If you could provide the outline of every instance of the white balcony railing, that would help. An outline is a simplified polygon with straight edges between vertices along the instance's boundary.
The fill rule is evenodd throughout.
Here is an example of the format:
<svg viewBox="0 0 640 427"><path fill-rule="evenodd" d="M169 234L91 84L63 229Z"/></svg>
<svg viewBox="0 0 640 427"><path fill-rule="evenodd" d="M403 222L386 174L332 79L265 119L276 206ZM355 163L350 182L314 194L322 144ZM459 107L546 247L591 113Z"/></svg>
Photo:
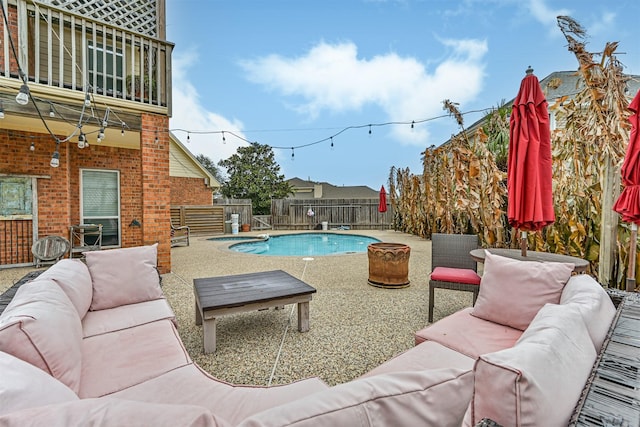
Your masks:
<svg viewBox="0 0 640 427"><path fill-rule="evenodd" d="M56 87L92 93L162 107L171 108L171 63L172 43L115 26L51 6L18 0L14 7L6 0L2 0L9 18L9 29L5 28L4 21L0 21L0 76L19 78L17 63L10 48L9 34L14 41L21 69L30 81Z"/></svg>

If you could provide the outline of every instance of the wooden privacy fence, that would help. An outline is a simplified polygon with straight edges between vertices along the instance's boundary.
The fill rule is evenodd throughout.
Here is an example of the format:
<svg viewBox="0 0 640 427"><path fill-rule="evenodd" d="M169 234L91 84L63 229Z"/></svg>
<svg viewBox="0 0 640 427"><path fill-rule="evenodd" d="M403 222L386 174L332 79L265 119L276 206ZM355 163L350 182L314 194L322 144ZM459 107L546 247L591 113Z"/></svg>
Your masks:
<svg viewBox="0 0 640 427"><path fill-rule="evenodd" d="M195 235L214 234L219 234L224 233L224 209L220 206L205 205L203 206L171 206L171 220L174 226L189 226L191 234Z"/></svg>
<svg viewBox="0 0 640 427"><path fill-rule="evenodd" d="M224 211L224 221L231 221L231 214L239 214L239 224L252 224L252 203L250 199L230 199L224 198L222 199L214 199L214 206L223 207Z"/></svg>
<svg viewBox="0 0 640 427"><path fill-rule="evenodd" d="M383 213L378 212L379 202L378 198L370 199L311 199L307 200L285 199L272 200L272 225L274 230L293 230L321 228L323 222L326 222L329 229L343 227L356 230L367 229L389 229L393 213L389 204L387 207L387 211ZM315 213L312 217L308 215L309 208Z"/></svg>

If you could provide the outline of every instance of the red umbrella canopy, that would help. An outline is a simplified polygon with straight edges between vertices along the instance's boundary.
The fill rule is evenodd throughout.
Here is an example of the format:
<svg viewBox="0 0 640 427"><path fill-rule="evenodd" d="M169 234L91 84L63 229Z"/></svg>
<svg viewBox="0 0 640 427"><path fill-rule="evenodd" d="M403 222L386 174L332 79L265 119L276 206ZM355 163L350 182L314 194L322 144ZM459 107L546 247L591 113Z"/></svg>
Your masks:
<svg viewBox="0 0 640 427"><path fill-rule="evenodd" d="M510 120L510 135L507 172L508 206L508 221L512 227L525 231L536 231L555 221L552 191L552 164L548 105L537 78L529 67L513 105Z"/></svg>
<svg viewBox="0 0 640 427"><path fill-rule="evenodd" d="M384 186L381 186L380 192L379 195L379 204L378 211L382 213L387 211L386 192Z"/></svg>
<svg viewBox="0 0 640 427"><path fill-rule="evenodd" d="M637 133L640 127L640 119L639 115L640 107L640 90L629 106L633 114L628 118L632 126L630 134L630 138L625 157L621 170L622 180L625 187L614 205L613 209L621 215L623 221L633 223L640 224L640 138Z"/></svg>

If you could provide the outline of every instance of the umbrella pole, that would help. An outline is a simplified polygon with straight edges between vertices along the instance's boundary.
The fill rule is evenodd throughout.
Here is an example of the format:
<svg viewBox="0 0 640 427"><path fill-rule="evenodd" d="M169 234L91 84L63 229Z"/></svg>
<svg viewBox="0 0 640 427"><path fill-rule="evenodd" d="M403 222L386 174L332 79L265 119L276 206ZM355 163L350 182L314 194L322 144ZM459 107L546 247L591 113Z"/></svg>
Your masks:
<svg viewBox="0 0 640 427"><path fill-rule="evenodd" d="M525 231L521 231L521 239L520 243L521 247L521 255L524 257L528 256L527 255L527 248L528 244L527 237L527 232Z"/></svg>
<svg viewBox="0 0 640 427"><path fill-rule="evenodd" d="M631 292L635 291L636 284L635 275L636 254L638 227L636 223L631 223L631 236L630 240L628 268L626 283L626 291Z"/></svg>

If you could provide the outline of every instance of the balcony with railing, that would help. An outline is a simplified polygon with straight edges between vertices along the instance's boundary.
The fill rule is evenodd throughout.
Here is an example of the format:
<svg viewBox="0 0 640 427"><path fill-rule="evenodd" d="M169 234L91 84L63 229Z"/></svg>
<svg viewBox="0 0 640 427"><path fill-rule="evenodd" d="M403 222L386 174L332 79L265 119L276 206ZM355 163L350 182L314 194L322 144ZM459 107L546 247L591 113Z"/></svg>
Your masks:
<svg viewBox="0 0 640 427"><path fill-rule="evenodd" d="M156 37L154 31L141 32L141 20L149 28L149 20L158 19L155 15L140 13L140 2L125 2L124 5L138 5L136 15L129 14L130 22L136 21L138 25L124 25L122 19L115 20L111 11L93 9L91 13L86 12L87 7L98 2L75 0L75 11L61 0L49 0L59 6L31 2L1 0L9 26L5 25L4 19L0 20L0 77L21 79L18 62L25 77L31 82L46 86L111 97L123 101L131 101L170 112L171 99L171 56L173 44ZM100 2L116 9L118 0ZM119 25L112 25L106 19L114 19ZM155 1L148 1L151 6L155 8Z"/></svg>

